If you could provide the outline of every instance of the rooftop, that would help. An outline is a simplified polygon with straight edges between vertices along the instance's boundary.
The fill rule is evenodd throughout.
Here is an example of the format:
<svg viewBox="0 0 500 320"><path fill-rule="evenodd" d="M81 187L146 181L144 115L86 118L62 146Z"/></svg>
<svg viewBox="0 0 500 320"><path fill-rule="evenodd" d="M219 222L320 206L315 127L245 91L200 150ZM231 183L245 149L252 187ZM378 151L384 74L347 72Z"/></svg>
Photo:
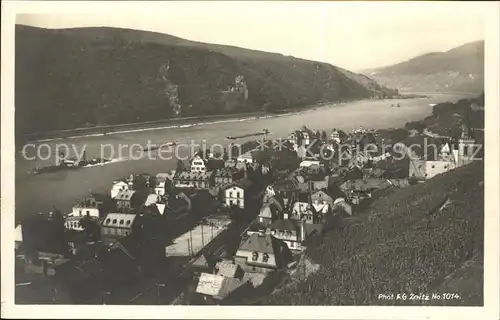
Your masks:
<svg viewBox="0 0 500 320"><path fill-rule="evenodd" d="M274 244L277 240L273 237L269 235L264 235L252 234L240 245L239 250L263 253L274 253Z"/></svg>
<svg viewBox="0 0 500 320"><path fill-rule="evenodd" d="M131 200L132 196L134 195L136 191L134 190L120 190L117 194L115 198L115 199L120 200Z"/></svg>
<svg viewBox="0 0 500 320"><path fill-rule="evenodd" d="M136 214L118 213L109 213L105 218L101 225L104 227L112 227L131 228L131 227L133 223L136 218Z"/></svg>
<svg viewBox="0 0 500 320"><path fill-rule="evenodd" d="M296 221L294 220L276 220L268 226L268 229L283 230L285 230L296 231L299 227Z"/></svg>

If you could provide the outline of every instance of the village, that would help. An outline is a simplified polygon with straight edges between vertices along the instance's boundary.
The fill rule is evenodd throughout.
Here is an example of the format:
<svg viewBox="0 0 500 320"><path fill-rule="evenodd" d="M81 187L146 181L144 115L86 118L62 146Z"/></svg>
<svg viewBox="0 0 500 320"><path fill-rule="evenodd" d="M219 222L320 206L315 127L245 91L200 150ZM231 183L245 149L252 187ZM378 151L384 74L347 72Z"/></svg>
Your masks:
<svg viewBox="0 0 500 320"><path fill-rule="evenodd" d="M307 248L321 242L321 236L355 216L373 201L399 188L403 188L472 162L475 142L465 125L459 137L431 137L415 129L400 137L397 130L369 130L360 128L348 133L335 129L330 132L312 130L303 125L277 144L263 136L262 140L243 143L240 154L225 149L223 154L215 154L207 150L198 150L188 162L178 161L174 171L154 174L135 174L113 181L108 194L90 194L75 205L70 213L63 213L55 208L52 212L35 214L24 219L16 228L16 281L33 295L44 287L42 295L56 303L89 304L234 304L271 293L282 280L297 270L302 254ZM423 138L430 139L438 146L437 153L407 148L404 159L395 159L395 145L423 144ZM382 151L376 148L366 151L366 145L391 147Z"/></svg>

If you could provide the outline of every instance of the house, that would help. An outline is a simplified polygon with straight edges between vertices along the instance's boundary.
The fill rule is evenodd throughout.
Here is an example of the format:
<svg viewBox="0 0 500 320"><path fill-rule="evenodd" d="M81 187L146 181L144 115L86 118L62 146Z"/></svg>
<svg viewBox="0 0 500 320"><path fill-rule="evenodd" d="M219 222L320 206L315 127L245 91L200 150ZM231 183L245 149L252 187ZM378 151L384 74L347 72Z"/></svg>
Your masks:
<svg viewBox="0 0 500 320"><path fill-rule="evenodd" d="M161 203L162 201L162 197L159 195L155 193L153 193L148 195L144 204L144 206L148 207L149 206L153 205L157 203Z"/></svg>
<svg viewBox="0 0 500 320"><path fill-rule="evenodd" d="M224 206L229 207L235 205L243 209L245 208L245 203L250 200L250 192L251 182L246 179L242 179L232 183L224 189Z"/></svg>
<svg viewBox="0 0 500 320"><path fill-rule="evenodd" d="M336 142L338 145L341 141L339 132L335 129L334 128L330 135L330 140Z"/></svg>
<svg viewBox="0 0 500 320"><path fill-rule="evenodd" d="M311 203L314 205L324 205L326 204L332 206L335 199L325 190L319 190L314 192L311 195Z"/></svg>
<svg viewBox="0 0 500 320"><path fill-rule="evenodd" d="M81 217L86 216L88 215L92 217L99 218L100 214L100 212L99 207L97 203L92 197L88 197L78 202L72 209L72 212L67 216L76 217Z"/></svg>
<svg viewBox="0 0 500 320"><path fill-rule="evenodd" d="M195 172L193 171L189 172L185 171L180 171L175 174L173 179L173 183L176 188L185 188L204 189L209 190L213 185L213 172L209 171L203 172L199 171Z"/></svg>
<svg viewBox="0 0 500 320"><path fill-rule="evenodd" d="M250 164L258 162L258 158L262 151L258 149L254 149L242 154L237 157L237 162L239 163L243 163Z"/></svg>
<svg viewBox="0 0 500 320"><path fill-rule="evenodd" d="M233 159L229 159L224 162L224 167L227 168L232 168L236 167L237 161Z"/></svg>
<svg viewBox="0 0 500 320"><path fill-rule="evenodd" d="M310 203L306 202L296 201L292 207L291 216L287 214L284 215L284 219L289 219L305 221L306 223L311 224L318 223L318 216L314 208Z"/></svg>
<svg viewBox="0 0 500 320"><path fill-rule="evenodd" d="M155 178L156 185L155 188L155 193L158 195L162 196L165 194L167 186L171 182L173 175L172 173L158 173Z"/></svg>
<svg viewBox="0 0 500 320"><path fill-rule="evenodd" d="M135 225L137 216L136 214L118 213L109 213L102 222L101 227L101 233L103 241L108 240L113 241L131 234Z"/></svg>
<svg viewBox="0 0 500 320"><path fill-rule="evenodd" d="M444 142L437 139L431 139L427 143L427 148L423 150L410 150L414 153L408 152L410 157L409 166L409 178L419 179L429 179L437 175L454 169L472 162L476 147L474 143L475 141L465 133L465 128L462 135L458 141L458 145L453 144L449 141ZM436 146L440 147L436 153Z"/></svg>
<svg viewBox="0 0 500 320"><path fill-rule="evenodd" d="M130 190L126 189L128 190L122 190L118 192L115 198L117 206L117 210L120 212L124 212L134 207L135 205L132 201L134 196L137 192L134 190Z"/></svg>
<svg viewBox="0 0 500 320"><path fill-rule="evenodd" d="M226 167L226 168L217 169L214 174L214 184L217 188L218 187L230 184L235 181L243 178L244 176L244 171L242 170L238 170L234 167L230 168Z"/></svg>
<svg viewBox="0 0 500 320"><path fill-rule="evenodd" d="M207 160L203 158L198 154L194 156L191 161L190 171L193 172L206 172L207 170Z"/></svg>
<svg viewBox="0 0 500 320"><path fill-rule="evenodd" d="M240 280L235 278L227 277L222 275L205 273L201 273L196 290L197 293L214 298L214 299L221 300L225 299L228 295L242 284Z"/></svg>
<svg viewBox="0 0 500 320"><path fill-rule="evenodd" d="M218 275L231 278L242 279L244 275L244 273L240 266L236 264L229 260L222 260L218 262L217 262L214 269L214 272Z"/></svg>
<svg viewBox="0 0 500 320"><path fill-rule="evenodd" d="M288 179L284 180L280 180L276 181L273 185L266 188L266 192L272 196L279 195L283 201L284 209L288 208L294 202L299 198L300 190L298 181L294 179Z"/></svg>
<svg viewBox="0 0 500 320"><path fill-rule="evenodd" d="M115 181L111 189L111 198L114 199L115 199L117 194L121 191L128 190L130 189L129 184L125 181Z"/></svg>
<svg viewBox="0 0 500 320"><path fill-rule="evenodd" d="M264 204L259 213L258 218L259 223L263 224L264 225L268 225L272 223L273 221L278 219L281 215L282 214L280 206L273 202L269 203Z"/></svg>
<svg viewBox="0 0 500 320"><path fill-rule="evenodd" d="M268 226L265 233L283 241L287 245L290 250L299 251L303 250L302 243L306 238L305 224L307 223L303 220L300 221L296 220L277 220Z"/></svg>
<svg viewBox="0 0 500 320"><path fill-rule="evenodd" d="M80 225L80 220L84 217L78 216L68 216L65 220L64 225L67 230L82 231L84 230L81 224Z"/></svg>
<svg viewBox="0 0 500 320"><path fill-rule="evenodd" d="M265 273L285 268L292 257L290 251L284 242L270 235L265 235L253 234L246 239L239 247L234 257L234 261L246 272L254 272Z"/></svg>

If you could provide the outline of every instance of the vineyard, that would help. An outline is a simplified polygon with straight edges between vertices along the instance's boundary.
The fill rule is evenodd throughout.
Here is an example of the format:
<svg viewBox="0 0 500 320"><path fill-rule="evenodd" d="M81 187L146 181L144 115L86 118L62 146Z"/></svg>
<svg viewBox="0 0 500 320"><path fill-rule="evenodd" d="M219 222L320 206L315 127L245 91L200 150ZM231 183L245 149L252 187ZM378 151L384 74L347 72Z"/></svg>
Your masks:
<svg viewBox="0 0 500 320"><path fill-rule="evenodd" d="M408 305L437 304L433 301L420 301L389 299L379 299L379 294L430 294L442 285L445 278L462 267L465 262L474 259L482 266L484 205L483 198L483 162L478 162L435 177L423 184L397 190L393 193L374 202L369 209L357 216L345 221L341 229L333 230L326 234L322 244L316 247L310 248L306 254L310 260L321 265L319 271L292 287L281 290L263 300L263 304L284 305ZM482 294L468 299L471 295L466 292L461 292L460 299L450 300L449 304L474 305L482 305ZM482 284L482 276L474 282ZM439 306L447 303L439 300Z"/></svg>

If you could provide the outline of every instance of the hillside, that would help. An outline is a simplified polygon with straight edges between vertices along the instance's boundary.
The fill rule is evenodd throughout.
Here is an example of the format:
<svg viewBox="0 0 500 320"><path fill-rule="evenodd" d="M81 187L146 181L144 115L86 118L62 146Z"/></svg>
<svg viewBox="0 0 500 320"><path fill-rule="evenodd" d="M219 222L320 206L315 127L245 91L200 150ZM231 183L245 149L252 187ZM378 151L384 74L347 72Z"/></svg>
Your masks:
<svg viewBox="0 0 500 320"><path fill-rule="evenodd" d="M338 228L327 233L320 245L308 249L306 255L308 260L319 265L319 271L308 276L306 280L294 281L259 301L260 304L283 305L443 305L478 306L483 304L482 288L483 284L484 186L484 163L479 161L437 176L424 183L398 190L374 202L367 211L360 215L349 219ZM410 293L419 294L444 293L459 293L450 300L410 300ZM378 294L407 293L407 300L392 298L381 298Z"/></svg>
<svg viewBox="0 0 500 320"><path fill-rule="evenodd" d="M407 91L426 92L440 91L443 92L475 92L479 93L484 91L484 41L478 41L469 43L445 52L435 52L422 55L401 63L381 68L363 71L368 75L380 83L384 85Z"/></svg>
<svg viewBox="0 0 500 320"><path fill-rule="evenodd" d="M331 101L370 98L388 90L370 82L370 87L331 65L277 54L226 46L189 41L168 35L150 32L112 28L45 29L16 25L16 77L15 81L16 115L16 128L18 133L29 133L88 126L136 122L176 117L232 113L300 107L323 101ZM242 75L248 91L246 97L238 92L222 92L235 83L237 75Z"/></svg>

